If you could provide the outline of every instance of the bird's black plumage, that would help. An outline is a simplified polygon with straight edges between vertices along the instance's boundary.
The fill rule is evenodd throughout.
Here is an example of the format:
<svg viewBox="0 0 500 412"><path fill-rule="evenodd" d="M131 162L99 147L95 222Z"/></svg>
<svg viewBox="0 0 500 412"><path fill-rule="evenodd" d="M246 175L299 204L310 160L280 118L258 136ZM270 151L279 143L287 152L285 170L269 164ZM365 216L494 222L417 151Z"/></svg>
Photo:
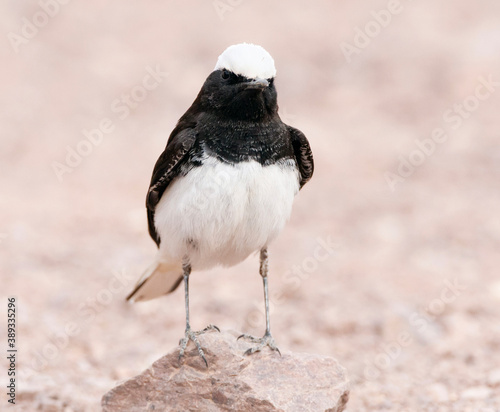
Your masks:
<svg viewBox="0 0 500 412"><path fill-rule="evenodd" d="M312 154L308 141L302 132L283 123L278 114L277 95L273 79L268 79L268 86L263 89L251 88L252 80L225 70L215 70L209 75L192 105L181 118L169 137L166 148L157 161L155 165L146 201L148 216L149 233L159 247L161 240L154 223L155 208L168 185L178 176L187 174L191 168L201 166L204 155L213 156L226 163L232 164L244 161L254 160L265 166L284 159L293 159L298 166L301 187L312 177L314 166Z"/></svg>

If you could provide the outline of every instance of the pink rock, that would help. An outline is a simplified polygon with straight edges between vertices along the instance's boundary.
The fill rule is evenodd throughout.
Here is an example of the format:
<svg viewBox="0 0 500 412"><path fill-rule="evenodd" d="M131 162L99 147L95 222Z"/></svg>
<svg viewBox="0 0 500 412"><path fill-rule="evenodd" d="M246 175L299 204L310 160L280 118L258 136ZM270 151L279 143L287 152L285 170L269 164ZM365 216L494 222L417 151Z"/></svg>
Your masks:
<svg viewBox="0 0 500 412"><path fill-rule="evenodd" d="M185 353L185 357L179 362L177 349L157 361L148 369L141 374L116 387L102 397L103 412L176 411L182 412L193 411L213 412L218 411L241 411L264 412L271 411L302 412L315 411L340 412L344 410L349 396L349 382L344 368L333 358L301 353L282 352L282 356L267 349L249 356L242 355L252 344L236 340L237 333L223 332L205 334L199 337L209 365L208 370L194 347Z"/></svg>

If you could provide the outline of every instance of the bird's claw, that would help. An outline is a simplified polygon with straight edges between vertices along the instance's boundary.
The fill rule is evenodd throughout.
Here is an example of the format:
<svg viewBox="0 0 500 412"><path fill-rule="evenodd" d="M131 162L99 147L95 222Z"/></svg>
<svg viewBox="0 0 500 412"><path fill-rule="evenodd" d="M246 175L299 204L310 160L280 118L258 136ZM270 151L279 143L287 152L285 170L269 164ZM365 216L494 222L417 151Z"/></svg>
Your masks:
<svg viewBox="0 0 500 412"><path fill-rule="evenodd" d="M270 333L266 333L262 338L258 338L251 335L245 334L240 335L237 339L238 340L242 338L249 341L253 343L257 343L257 345L245 351L243 355L249 355L262 350L267 345L271 350L276 351L281 355L281 353L274 340Z"/></svg>
<svg viewBox="0 0 500 412"><path fill-rule="evenodd" d="M180 348L179 357L179 362L183 356L188 343L191 340L195 345L198 351L198 353L203 360L208 369L208 363L205 357L204 352L198 340L197 336L198 336L206 332L214 330L220 332L220 329L214 325L210 325L202 330L198 331L193 331L189 328L186 329L184 338L180 339L179 344Z"/></svg>

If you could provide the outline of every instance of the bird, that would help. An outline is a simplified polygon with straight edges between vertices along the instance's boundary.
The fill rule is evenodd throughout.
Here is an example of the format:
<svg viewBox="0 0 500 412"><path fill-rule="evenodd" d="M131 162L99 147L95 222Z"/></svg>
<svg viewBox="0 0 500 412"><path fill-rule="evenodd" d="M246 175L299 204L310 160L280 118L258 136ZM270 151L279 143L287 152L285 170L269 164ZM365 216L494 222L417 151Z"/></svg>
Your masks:
<svg viewBox="0 0 500 412"><path fill-rule="evenodd" d="M208 75L195 100L178 122L168 138L166 147L155 164L146 198L146 205L149 233L158 248L153 264L146 270L126 299L137 302L149 300L172 292L184 281L186 324L184 336L179 343L179 360L183 355L190 340L194 343L200 356L209 367L197 336L209 331L221 331L212 324L199 331L191 330L189 308L189 280L191 272L221 266L230 268L255 253L261 254L259 272L263 282L266 323L265 335L260 338L245 334L238 337L256 344L244 353L248 355L267 347L279 352L270 328L268 280L268 246L278 235L290 218L293 201L299 190L312 178L314 167L313 156L309 142L301 131L282 122L278 113L277 94L275 83L276 70L274 60L263 47L248 42L229 46L218 58L214 70Z"/></svg>

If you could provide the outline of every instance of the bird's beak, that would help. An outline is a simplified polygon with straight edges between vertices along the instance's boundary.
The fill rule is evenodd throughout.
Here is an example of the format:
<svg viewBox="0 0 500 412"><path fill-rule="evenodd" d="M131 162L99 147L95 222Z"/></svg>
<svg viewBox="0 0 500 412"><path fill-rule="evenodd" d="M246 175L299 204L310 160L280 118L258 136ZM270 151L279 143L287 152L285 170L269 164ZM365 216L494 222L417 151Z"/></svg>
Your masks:
<svg viewBox="0 0 500 412"><path fill-rule="evenodd" d="M244 88L249 89L253 89L262 90L269 86L269 82L265 79L257 78L254 80L252 80L244 84L247 86Z"/></svg>

